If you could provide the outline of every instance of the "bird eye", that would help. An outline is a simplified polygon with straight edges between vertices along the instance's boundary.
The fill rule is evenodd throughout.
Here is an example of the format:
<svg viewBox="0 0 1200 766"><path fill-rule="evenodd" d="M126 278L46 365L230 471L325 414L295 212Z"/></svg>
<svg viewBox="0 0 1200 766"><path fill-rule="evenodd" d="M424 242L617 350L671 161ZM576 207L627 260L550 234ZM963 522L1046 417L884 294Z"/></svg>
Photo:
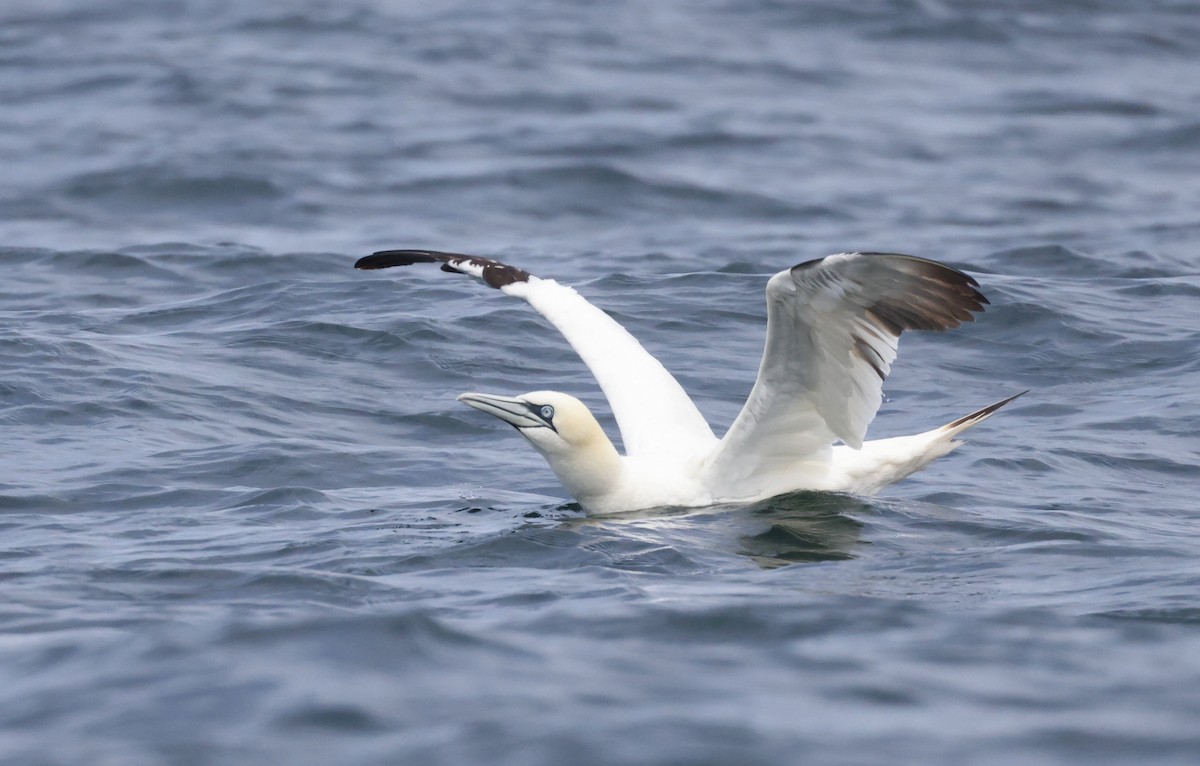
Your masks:
<svg viewBox="0 0 1200 766"><path fill-rule="evenodd" d="M551 420L554 414L554 408L549 405L544 405L539 408L539 413L542 418L548 421Z"/></svg>

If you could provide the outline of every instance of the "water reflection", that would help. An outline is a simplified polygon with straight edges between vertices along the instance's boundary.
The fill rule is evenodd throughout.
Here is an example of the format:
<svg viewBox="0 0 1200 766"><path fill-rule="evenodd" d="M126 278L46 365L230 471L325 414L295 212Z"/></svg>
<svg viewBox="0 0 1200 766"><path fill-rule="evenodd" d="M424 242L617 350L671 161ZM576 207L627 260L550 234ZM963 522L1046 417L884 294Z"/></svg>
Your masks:
<svg viewBox="0 0 1200 766"><path fill-rule="evenodd" d="M737 513L767 527L764 531L738 536L739 554L747 556L764 568L773 568L793 563L854 559L854 548L862 543L861 535L864 524L847 514L869 512L873 507L864 499L847 495L816 492L798 492L768 499L740 509Z"/></svg>
<svg viewBox="0 0 1200 766"><path fill-rule="evenodd" d="M867 500L847 495L805 491L776 497L748 505L728 505L697 509L658 509L607 516L566 520L560 529L584 533L587 539L583 546L593 549L601 546L612 551L628 549L642 551L667 548L694 560L704 552L735 553L749 558L762 568L774 568L790 564L854 559L856 546L863 544L861 537L864 524L851 516L871 512L875 509Z"/></svg>

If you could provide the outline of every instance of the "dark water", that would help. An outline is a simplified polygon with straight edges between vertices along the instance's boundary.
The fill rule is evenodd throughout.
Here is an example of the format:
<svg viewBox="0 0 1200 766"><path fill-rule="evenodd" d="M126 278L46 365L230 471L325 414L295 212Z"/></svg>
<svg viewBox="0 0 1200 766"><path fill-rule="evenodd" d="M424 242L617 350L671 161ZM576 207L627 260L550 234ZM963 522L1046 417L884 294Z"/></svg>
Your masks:
<svg viewBox="0 0 1200 766"><path fill-rule="evenodd" d="M1200 752L1200 454L1200 5L1189 2L905 2L419 3L17 2L0 8L0 588L0 760L7 764L1194 764ZM921 431L1026 387L1034 391L973 433L970 445L874 500L802 494L747 507L592 521L574 511L540 458L505 427L454 402L457 392L561 388L605 409L587 370L526 306L434 269L365 274L349 268L357 256L384 246L429 246L493 254L574 285L625 323L679 376L720 431L749 388L761 346L764 277L793 263L844 249L895 249L947 260L977 275L994 305L977 323L945 336L906 336L873 436Z"/></svg>

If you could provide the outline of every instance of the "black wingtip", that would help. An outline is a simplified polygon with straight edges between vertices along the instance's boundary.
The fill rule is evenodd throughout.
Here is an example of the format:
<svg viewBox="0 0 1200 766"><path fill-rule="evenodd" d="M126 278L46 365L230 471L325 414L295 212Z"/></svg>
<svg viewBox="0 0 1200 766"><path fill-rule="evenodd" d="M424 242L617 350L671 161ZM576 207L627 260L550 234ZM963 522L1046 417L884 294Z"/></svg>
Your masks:
<svg viewBox="0 0 1200 766"><path fill-rule="evenodd" d="M875 319L895 335L904 330L942 331L960 326L964 322L974 321L973 313L981 313L989 302L978 288L978 282L969 275L940 262L908 254L871 251L841 254L849 256L861 256L870 260L843 264L848 273L866 268L867 264L892 272L881 274L877 301L867 307ZM820 269L832 256L800 264L792 269L793 273L815 268Z"/></svg>
<svg viewBox="0 0 1200 766"><path fill-rule="evenodd" d="M388 250L376 252L361 258L353 265L357 269L369 270L411 265L417 263L435 262L439 260L426 251L414 250Z"/></svg>
<svg viewBox="0 0 1200 766"><path fill-rule="evenodd" d="M359 259L355 264L355 268L368 270L410 265L418 263L442 263L441 270L453 273L467 273L480 278L491 287L499 288L518 282L526 282L532 277L529 273L521 269L484 257L430 250L401 249L380 251ZM465 271L460 267L465 263L473 267L471 271Z"/></svg>

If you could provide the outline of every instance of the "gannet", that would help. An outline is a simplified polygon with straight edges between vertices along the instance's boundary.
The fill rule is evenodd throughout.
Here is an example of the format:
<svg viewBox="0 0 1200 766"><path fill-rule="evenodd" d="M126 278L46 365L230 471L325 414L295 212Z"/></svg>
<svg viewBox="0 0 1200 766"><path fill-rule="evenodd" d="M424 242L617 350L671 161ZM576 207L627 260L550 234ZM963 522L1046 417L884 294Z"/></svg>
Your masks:
<svg viewBox="0 0 1200 766"><path fill-rule="evenodd" d="M858 252L837 254L799 264L772 276L766 286L768 317L765 347L756 381L739 415L720 440L675 378L621 325L570 287L486 257L425 250L386 250L357 260L358 270L441 262L441 270L469 275L510 296L524 299L562 334L594 374L615 416L626 452L622 456L586 405L572 395L555 391L535 391L515 397L469 392L457 400L512 425L542 454L564 487L588 514L601 515L663 507L692 507L753 502L801 489L871 495L961 445L954 437L987 418L1020 393L932 430L914 435L863 441L882 400L882 385L896 356L899 337L904 330L947 330L969 320L988 303L972 277L936 261L902 254Z"/></svg>

